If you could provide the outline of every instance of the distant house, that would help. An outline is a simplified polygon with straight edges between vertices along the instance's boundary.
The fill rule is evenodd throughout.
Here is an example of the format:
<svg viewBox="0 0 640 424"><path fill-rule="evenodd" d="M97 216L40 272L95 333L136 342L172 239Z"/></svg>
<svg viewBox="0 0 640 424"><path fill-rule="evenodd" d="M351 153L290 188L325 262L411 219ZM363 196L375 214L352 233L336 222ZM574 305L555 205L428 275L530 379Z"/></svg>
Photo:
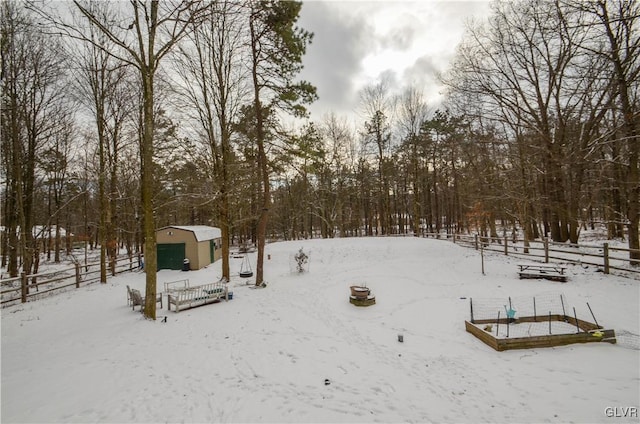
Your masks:
<svg viewBox="0 0 640 424"><path fill-rule="evenodd" d="M57 227L56 225L44 226L37 225L33 227L33 234L34 238L48 238L50 233L52 238L56 236ZM60 237L64 239L67 237L67 232L65 228L59 226ZM73 234L69 233L69 236L73 236Z"/></svg>
<svg viewBox="0 0 640 424"><path fill-rule="evenodd" d="M56 236L57 225L44 226L40 225L36 225L32 227L32 234L34 239L43 239L49 237L50 233L52 238ZM75 235L72 233L67 234L66 228L59 227L60 235L63 239L68 236L72 237ZM4 233L9 231L5 226L0 226L0 233L4 234ZM16 227L16 234L19 239L20 236L20 227Z"/></svg>
<svg viewBox="0 0 640 424"><path fill-rule="evenodd" d="M200 269L212 263L221 258L221 248L222 242L220 229L215 227L198 225L194 226L168 226L156 230L157 254L158 269L169 269L178 270L183 269L184 260L188 259L190 269Z"/></svg>
<svg viewBox="0 0 640 424"><path fill-rule="evenodd" d="M53 248L55 241L56 231L59 230L61 242L66 244L67 237L74 238L75 236L72 232L67 232L65 228L54 225L47 226L39 225L32 226L32 235L34 240L41 244L39 248L43 250L41 251L47 250L47 243L51 249ZM0 226L0 239L1 239L7 236L9 230L5 226ZM15 229L17 238L20 239L21 235L20 226Z"/></svg>

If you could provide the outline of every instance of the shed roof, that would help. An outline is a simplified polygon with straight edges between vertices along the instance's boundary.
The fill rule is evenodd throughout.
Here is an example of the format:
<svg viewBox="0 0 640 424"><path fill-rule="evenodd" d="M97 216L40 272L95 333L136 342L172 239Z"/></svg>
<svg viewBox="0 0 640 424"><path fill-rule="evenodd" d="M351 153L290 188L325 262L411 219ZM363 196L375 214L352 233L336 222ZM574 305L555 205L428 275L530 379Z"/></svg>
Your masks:
<svg viewBox="0 0 640 424"><path fill-rule="evenodd" d="M192 226L170 226L164 227L158 230L163 230L167 228L173 228L193 232L197 242L216 239L221 237L221 232L220 228L201 225L194 225Z"/></svg>

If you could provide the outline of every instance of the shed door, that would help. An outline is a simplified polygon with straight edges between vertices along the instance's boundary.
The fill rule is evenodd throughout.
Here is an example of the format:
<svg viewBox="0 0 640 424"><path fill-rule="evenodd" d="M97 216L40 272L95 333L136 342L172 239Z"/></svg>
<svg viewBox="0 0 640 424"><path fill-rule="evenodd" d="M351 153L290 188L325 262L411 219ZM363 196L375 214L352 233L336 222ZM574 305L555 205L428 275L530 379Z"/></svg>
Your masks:
<svg viewBox="0 0 640 424"><path fill-rule="evenodd" d="M210 240L210 261L212 264L215 260L215 244L214 240Z"/></svg>
<svg viewBox="0 0 640 424"><path fill-rule="evenodd" d="M186 250L185 243L176 243L174 244L157 244L157 254L158 270L162 269L181 270L182 268Z"/></svg>

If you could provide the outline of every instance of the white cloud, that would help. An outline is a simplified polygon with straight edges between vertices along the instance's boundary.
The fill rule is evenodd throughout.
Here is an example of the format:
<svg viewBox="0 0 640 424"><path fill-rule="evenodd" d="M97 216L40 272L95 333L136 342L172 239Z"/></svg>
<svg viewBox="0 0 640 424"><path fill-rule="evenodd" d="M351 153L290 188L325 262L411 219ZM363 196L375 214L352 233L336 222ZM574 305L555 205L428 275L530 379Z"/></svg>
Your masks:
<svg viewBox="0 0 640 424"><path fill-rule="evenodd" d="M438 84L436 74L445 71L464 32L464 22L471 17L485 18L489 11L488 2L422 1L411 2L367 1L317 1L304 3L299 23L303 28L314 32L314 43L308 48L303 77L317 86L320 100L310 108L316 120L329 110L342 114L348 114L357 108L358 92L362 87L375 82L384 74L396 82L394 86L399 90L412 83L419 84L427 96L427 102L438 101L441 88Z"/></svg>

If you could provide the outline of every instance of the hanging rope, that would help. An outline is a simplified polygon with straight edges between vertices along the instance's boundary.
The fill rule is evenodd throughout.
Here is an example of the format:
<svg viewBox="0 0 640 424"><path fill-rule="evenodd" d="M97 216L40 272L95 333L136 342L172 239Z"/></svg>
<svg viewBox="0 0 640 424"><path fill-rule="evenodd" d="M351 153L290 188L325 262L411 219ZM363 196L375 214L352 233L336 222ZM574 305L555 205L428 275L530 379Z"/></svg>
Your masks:
<svg viewBox="0 0 640 424"><path fill-rule="evenodd" d="M239 274L241 278L247 278L253 276L253 274L248 256L245 254L243 261L241 265L240 273Z"/></svg>

